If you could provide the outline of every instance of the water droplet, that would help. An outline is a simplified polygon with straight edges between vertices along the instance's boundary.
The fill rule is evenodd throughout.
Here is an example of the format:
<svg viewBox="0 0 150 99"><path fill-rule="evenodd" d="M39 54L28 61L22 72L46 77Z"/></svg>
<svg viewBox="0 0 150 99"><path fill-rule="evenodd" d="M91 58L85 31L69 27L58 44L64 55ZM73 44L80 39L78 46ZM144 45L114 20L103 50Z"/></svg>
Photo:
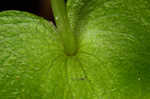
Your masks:
<svg viewBox="0 0 150 99"><path fill-rule="evenodd" d="M15 99L21 99L20 96Z"/></svg>
<svg viewBox="0 0 150 99"><path fill-rule="evenodd" d="M0 40L1 40L5 37L2 36L0 36Z"/></svg>
<svg viewBox="0 0 150 99"><path fill-rule="evenodd" d="M115 91L116 89L117 88L112 88L111 91Z"/></svg>
<svg viewBox="0 0 150 99"><path fill-rule="evenodd" d="M0 91L3 93L7 92L7 90L3 89L5 90Z"/></svg>
<svg viewBox="0 0 150 99"><path fill-rule="evenodd" d="M16 76L16 80L19 80L21 78L18 76Z"/></svg>
<svg viewBox="0 0 150 99"><path fill-rule="evenodd" d="M140 76L138 79L139 80L141 80Z"/></svg>
<svg viewBox="0 0 150 99"><path fill-rule="evenodd" d="M32 49L34 49L34 46L31 46Z"/></svg>
<svg viewBox="0 0 150 99"><path fill-rule="evenodd" d="M58 17L54 18L57 20L58 20Z"/></svg>
<svg viewBox="0 0 150 99"><path fill-rule="evenodd" d="M11 56L10 59L12 60L16 60L16 56Z"/></svg>
<svg viewBox="0 0 150 99"><path fill-rule="evenodd" d="M104 6L107 8L108 8L112 5L111 2L107 2L103 4L105 5Z"/></svg>
<svg viewBox="0 0 150 99"><path fill-rule="evenodd" d="M12 92L12 94L16 95L20 93L16 90L15 92Z"/></svg>
<svg viewBox="0 0 150 99"><path fill-rule="evenodd" d="M9 83L12 85L14 85L15 81L14 80Z"/></svg>
<svg viewBox="0 0 150 99"><path fill-rule="evenodd" d="M149 25L148 21L146 19L142 18L141 19L142 23L145 25Z"/></svg>
<svg viewBox="0 0 150 99"><path fill-rule="evenodd" d="M26 89L22 89L22 92L26 91L24 90Z"/></svg>
<svg viewBox="0 0 150 99"><path fill-rule="evenodd" d="M6 78L9 78L9 75L7 73Z"/></svg>

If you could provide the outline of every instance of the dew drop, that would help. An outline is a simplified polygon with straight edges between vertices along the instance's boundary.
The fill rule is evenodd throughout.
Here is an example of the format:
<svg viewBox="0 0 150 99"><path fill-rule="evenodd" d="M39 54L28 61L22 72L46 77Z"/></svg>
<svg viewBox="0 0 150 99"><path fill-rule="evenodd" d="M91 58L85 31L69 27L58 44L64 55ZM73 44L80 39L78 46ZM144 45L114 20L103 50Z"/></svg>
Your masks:
<svg viewBox="0 0 150 99"><path fill-rule="evenodd" d="M22 92L25 92L25 89L22 89Z"/></svg>
<svg viewBox="0 0 150 99"><path fill-rule="evenodd" d="M3 93L7 92L7 90L5 89L0 91Z"/></svg>
<svg viewBox="0 0 150 99"><path fill-rule="evenodd" d="M12 94L16 95L20 93L16 90L16 91L12 93Z"/></svg>
<svg viewBox="0 0 150 99"><path fill-rule="evenodd" d="M56 20L58 20L58 17L56 15Z"/></svg>
<svg viewBox="0 0 150 99"><path fill-rule="evenodd" d="M115 91L116 89L117 88L112 88L111 92L112 91Z"/></svg>
<svg viewBox="0 0 150 99"><path fill-rule="evenodd" d="M10 59L12 60L16 60L16 56L11 56Z"/></svg>
<svg viewBox="0 0 150 99"><path fill-rule="evenodd" d="M34 49L34 46L31 46L32 49Z"/></svg>
<svg viewBox="0 0 150 99"><path fill-rule="evenodd" d="M138 80L140 81L141 79L139 76Z"/></svg>
<svg viewBox="0 0 150 99"><path fill-rule="evenodd" d="M14 80L9 83L12 85L14 85L15 81Z"/></svg>
<svg viewBox="0 0 150 99"><path fill-rule="evenodd" d="M7 73L6 78L9 78L9 75Z"/></svg>
<svg viewBox="0 0 150 99"><path fill-rule="evenodd" d="M15 99L21 99L20 96Z"/></svg>
<svg viewBox="0 0 150 99"><path fill-rule="evenodd" d="M0 36L0 40L4 39L4 37L2 36Z"/></svg>
<svg viewBox="0 0 150 99"><path fill-rule="evenodd" d="M107 8L111 7L109 6L111 5L107 2L108 3L104 3L104 6Z"/></svg>

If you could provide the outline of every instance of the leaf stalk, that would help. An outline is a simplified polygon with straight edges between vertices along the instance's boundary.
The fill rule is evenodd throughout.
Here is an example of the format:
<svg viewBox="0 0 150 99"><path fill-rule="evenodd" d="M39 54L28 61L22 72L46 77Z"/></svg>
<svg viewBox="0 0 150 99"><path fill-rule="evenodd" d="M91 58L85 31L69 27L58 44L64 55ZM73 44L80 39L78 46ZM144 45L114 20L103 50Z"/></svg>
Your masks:
<svg viewBox="0 0 150 99"><path fill-rule="evenodd" d="M69 22L66 8L64 0L51 0L51 3L53 12L55 19L57 29L60 34L64 48L64 52L68 55L70 56L71 55L75 55L77 51L77 41L76 37L71 28L71 26Z"/></svg>

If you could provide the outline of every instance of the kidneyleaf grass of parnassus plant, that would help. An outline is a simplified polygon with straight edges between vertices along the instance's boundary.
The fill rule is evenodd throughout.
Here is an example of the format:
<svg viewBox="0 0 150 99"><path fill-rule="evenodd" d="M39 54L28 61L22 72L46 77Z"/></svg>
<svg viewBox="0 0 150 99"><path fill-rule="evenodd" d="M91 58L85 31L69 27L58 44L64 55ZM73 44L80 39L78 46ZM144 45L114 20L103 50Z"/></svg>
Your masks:
<svg viewBox="0 0 150 99"><path fill-rule="evenodd" d="M51 0L53 11L55 17L56 27L50 22L27 12L15 11L8 11L0 12L0 99L150 99L150 0L68 0L67 4L65 5L63 0Z"/></svg>

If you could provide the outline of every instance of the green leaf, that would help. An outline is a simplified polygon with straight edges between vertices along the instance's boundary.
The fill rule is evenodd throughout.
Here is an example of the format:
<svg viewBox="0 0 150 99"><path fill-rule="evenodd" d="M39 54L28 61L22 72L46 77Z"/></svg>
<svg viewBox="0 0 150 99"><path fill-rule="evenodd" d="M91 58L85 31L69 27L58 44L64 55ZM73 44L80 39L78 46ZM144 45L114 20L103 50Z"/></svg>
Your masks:
<svg viewBox="0 0 150 99"><path fill-rule="evenodd" d="M44 85L47 84L47 78L50 66L53 60L55 63L55 60L59 58L58 57L62 55L62 46L60 42L59 43L59 38L53 25L45 20L34 15L25 12L15 11L7 11L5 12L1 12L0 15L0 99L47 99L47 98L47 96L51 93L46 91L50 88L47 88L49 87ZM58 72L60 67L56 66L58 69L55 74L51 75L53 78L58 78ZM53 82L57 82L57 79ZM62 62L60 61L59 65ZM48 84L51 85L53 84Z"/></svg>
<svg viewBox="0 0 150 99"><path fill-rule="evenodd" d="M66 56L64 53L61 39L58 32L52 24L43 19L29 13L17 11L6 11L0 13L0 99L150 99L150 67L150 28L150 5L148 0L68 0L67 7L70 23L73 29L74 33L76 33L79 47L78 52L76 56Z"/></svg>
<svg viewBox="0 0 150 99"><path fill-rule="evenodd" d="M79 37L78 43L79 41L81 51L83 52L81 58L83 66L90 81L91 82L96 95L95 97L88 99L150 99L150 68L149 69L150 63L150 27L150 5L148 0L89 0L69 0L68 5L68 13L72 26ZM80 98L83 99L87 99L89 98Z"/></svg>

